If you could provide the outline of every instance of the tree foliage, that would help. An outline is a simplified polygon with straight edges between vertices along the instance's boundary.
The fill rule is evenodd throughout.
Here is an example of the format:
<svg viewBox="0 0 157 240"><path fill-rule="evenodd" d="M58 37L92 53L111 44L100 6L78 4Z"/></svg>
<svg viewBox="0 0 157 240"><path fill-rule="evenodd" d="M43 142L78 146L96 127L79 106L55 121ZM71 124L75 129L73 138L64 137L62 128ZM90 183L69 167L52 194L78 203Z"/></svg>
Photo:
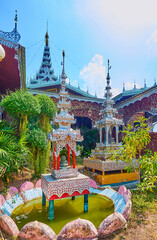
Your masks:
<svg viewBox="0 0 157 240"><path fill-rule="evenodd" d="M34 170L35 174L39 176L40 174L45 172L49 160L50 152L51 145L48 138L48 134L51 130L50 121L53 117L56 111L55 106L53 102L48 96L44 95L33 96L31 93L22 90L18 90L3 97L0 105L7 114L12 117L7 121L2 121L0 124L1 131L0 140L0 165L6 165L11 172L15 167L17 171L19 166L26 157L27 155L27 163L30 159L30 162L29 162ZM31 153L28 157L29 150Z"/></svg>
<svg viewBox="0 0 157 240"><path fill-rule="evenodd" d="M82 156L89 156L91 153L91 149L94 149L96 146L96 142L100 141L99 140L99 133L97 129L89 129L84 127L82 128L81 129L81 134L84 138L83 142L78 144L82 146L83 146L84 150L83 152L82 150Z"/></svg>
<svg viewBox="0 0 157 240"><path fill-rule="evenodd" d="M15 92L11 92L10 94L3 97L1 102L1 106L6 113L7 111L7 113L15 118L21 118L21 116L28 116L40 114L40 106L36 98L34 98L32 94L23 90L16 90Z"/></svg>
<svg viewBox="0 0 157 240"><path fill-rule="evenodd" d="M20 135L25 134L25 133L27 129L28 117L30 116L34 116L38 114L40 114L41 108L40 110L40 106L36 98L34 98L32 94L23 90L16 90L15 92L11 92L10 94L3 97L0 105L6 113L14 118L18 123L19 131Z"/></svg>
<svg viewBox="0 0 157 240"><path fill-rule="evenodd" d="M53 119L54 116L56 112L56 107L53 101L46 95L44 95L38 94L36 97L37 101L38 100L40 107L41 110L38 122L39 123L39 127L45 132L48 133L50 130L51 129L50 120Z"/></svg>
<svg viewBox="0 0 157 240"><path fill-rule="evenodd" d="M149 142L150 142L151 138L150 139L149 129L147 125L147 121L144 117L140 117L138 120L138 124L137 124L134 129L133 126L129 124L125 127L124 127L122 131L123 135L122 142L123 143L122 147L112 153L112 159L121 160L125 161L128 165L127 170L130 171L135 171L137 170L137 166L135 163L135 159L139 164L138 172L143 174L142 175L143 182L140 182L140 173L139 176L139 183L138 188L144 191L146 189L151 190L157 180L157 177L155 171L155 167L157 163L157 157L156 152L153 156L151 152L152 151L147 151L147 153L146 154L142 154L142 150L144 150Z"/></svg>
<svg viewBox="0 0 157 240"><path fill-rule="evenodd" d="M48 119L52 119L54 116L56 112L56 107L53 101L46 95L38 94L37 96L36 94L36 99L38 100L40 107L41 111L41 115L45 115L46 116L50 118Z"/></svg>
<svg viewBox="0 0 157 240"><path fill-rule="evenodd" d="M38 128L38 129L33 128L33 129L28 132L27 137L28 144L31 150L30 161L32 167L34 171L34 175L40 177L41 173L45 173L46 168L48 163L49 157L50 144L47 138L47 136L45 132Z"/></svg>
<svg viewBox="0 0 157 240"><path fill-rule="evenodd" d="M0 134L0 165L1 169L4 169L6 166L6 172L5 172L7 177L11 177L11 174L14 172L18 172L19 167L23 166L23 164L26 160L28 156L29 152L28 147L27 149L25 139L24 137L19 139L17 139L17 137L10 132L5 132L1 131Z"/></svg>

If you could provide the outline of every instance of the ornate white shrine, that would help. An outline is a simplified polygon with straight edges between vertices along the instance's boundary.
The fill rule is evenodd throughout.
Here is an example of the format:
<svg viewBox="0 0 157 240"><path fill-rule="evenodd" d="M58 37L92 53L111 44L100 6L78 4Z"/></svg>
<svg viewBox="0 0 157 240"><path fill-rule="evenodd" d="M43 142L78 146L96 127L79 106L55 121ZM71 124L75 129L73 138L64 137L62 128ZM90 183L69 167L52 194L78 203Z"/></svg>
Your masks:
<svg viewBox="0 0 157 240"><path fill-rule="evenodd" d="M105 99L103 105L104 108L101 112L101 119L94 124L99 128L100 134L100 143L96 143L96 148L92 152L91 157L84 159L84 166L92 170L93 172L98 171L99 173L96 179L102 184L111 184L119 182L136 180L139 176L135 173L126 173L125 168L128 165L122 161L117 162L116 160L111 160L111 156L113 155L109 149L114 150L118 149L122 145L119 141L119 127L123 125L123 121L120 117L119 119L117 109L113 108L114 102L111 98L112 96L110 82L110 76L109 71L111 67L108 59L108 71L106 81L107 79L107 84L106 88ZM139 164L135 163L137 166Z"/></svg>
<svg viewBox="0 0 157 240"><path fill-rule="evenodd" d="M69 115L69 109L71 108L71 104L68 98L68 93L65 88L66 76L64 68L64 60L65 54L63 50L63 68L61 78L61 89L59 95L59 101L57 106L60 111L56 116L54 122L59 125L58 129L54 130L52 135L50 138L53 144L53 168L50 174L42 174L41 183L43 193L42 196L42 205L44 206L46 203L46 197L49 202L49 220L54 219L54 200L67 197L72 197L73 201L77 195L84 195L84 212L88 212L88 195L90 192L90 178L84 175L79 173L75 166L75 155L79 154L76 149L76 142L80 142L84 140L80 133L80 130L74 130L71 128L71 124L75 123L74 115ZM63 148L67 148L67 158L68 166L62 169L60 165L60 153ZM72 152L73 158L73 167L70 166L70 152ZM57 157L57 162L55 161Z"/></svg>
<svg viewBox="0 0 157 240"><path fill-rule="evenodd" d="M76 147L76 142L80 142L83 141L83 137L80 134L80 130L74 130L71 128L71 124L73 124L77 121L74 119L74 115L70 115L68 112L71 107L71 103L68 99L68 93L65 89L66 76L64 68L64 60L65 54L63 50L63 68L61 78L61 89L59 95L59 101L57 105L57 106L60 110L59 114L57 114L55 119L54 122L60 125L58 129L53 131L53 133L51 137L51 140L53 144L53 165L54 171L56 168L56 164L55 159L57 156L57 170L61 169L60 168L60 153L63 148L67 148L68 156L68 164L70 167L70 151L72 151L73 155L73 168L75 168L75 155L79 155L79 152L77 152Z"/></svg>

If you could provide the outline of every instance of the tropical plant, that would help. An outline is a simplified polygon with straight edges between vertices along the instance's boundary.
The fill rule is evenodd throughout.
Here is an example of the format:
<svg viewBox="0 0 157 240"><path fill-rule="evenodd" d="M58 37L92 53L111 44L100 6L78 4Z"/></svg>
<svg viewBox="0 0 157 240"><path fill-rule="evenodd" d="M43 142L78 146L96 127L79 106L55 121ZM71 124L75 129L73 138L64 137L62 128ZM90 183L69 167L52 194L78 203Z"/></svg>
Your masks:
<svg viewBox="0 0 157 240"><path fill-rule="evenodd" d="M157 178L155 174L155 167L154 167L157 162L157 159L156 154L152 155L152 153L148 152L146 154L142 154L142 150L144 150L151 139L149 133L149 129L147 125L147 121L148 120L143 117L139 117L141 118L138 118L138 123L137 125L135 124L135 128L131 125L129 124L125 127L124 127L122 131L123 135L122 142L123 143L122 147L115 151L111 151L113 155L112 154L112 159L121 160L125 161L128 165L129 166L125 168L129 171L127 172L133 171L137 171L137 166L135 163L135 159L139 164L138 170L139 178L139 183L138 188L144 191L146 189L151 190L157 180ZM140 173L142 173L143 177L143 183L140 182ZM137 119L136 121L135 123L137 123Z"/></svg>
<svg viewBox="0 0 157 240"><path fill-rule="evenodd" d="M12 116L12 118L16 120L19 130L19 134L20 136L25 135L27 129L28 117L30 116L34 116L38 114L40 114L40 106L36 98L34 98L32 94L23 90L18 90L14 92L11 92L10 94L3 97L1 102L0 105L3 109L8 115Z"/></svg>
<svg viewBox="0 0 157 240"><path fill-rule="evenodd" d="M156 181L157 183L157 152L153 152L155 153L153 155L152 152L148 150L143 156L140 156L139 161L141 167L142 175L142 180L139 185L139 187L143 192L146 188L146 190L152 190L155 186Z"/></svg>
<svg viewBox="0 0 157 240"><path fill-rule="evenodd" d="M39 127L46 133L48 133L51 129L50 120L52 120L56 112L56 107L53 101L46 95L44 95L38 94L36 97L37 101L38 100L40 107L41 110L39 118Z"/></svg>
<svg viewBox="0 0 157 240"><path fill-rule="evenodd" d="M48 141L46 133L39 129L34 128L28 131L27 138L28 146L29 146L31 151L30 158L30 164L34 171L34 175L39 177L42 174L40 173L45 173L46 168L48 164L49 156L49 141Z"/></svg>
<svg viewBox="0 0 157 240"><path fill-rule="evenodd" d="M20 138L20 140L16 138L17 137L11 134L5 133L1 131L0 134L0 165L1 169L2 169L6 168L5 175L10 178L13 172L15 172L17 173L20 166L23 166L24 161L26 161L29 151L27 147L26 148L25 138Z"/></svg>
<svg viewBox="0 0 157 240"><path fill-rule="evenodd" d="M40 94L35 97L39 104L41 110L40 113L37 118L31 118L29 124L28 123L29 129L29 130L27 138L32 154L30 158L30 161L33 168L35 172L34 171L35 176L39 176L42 174L40 173L45 173L47 167L49 162L50 157L51 143L48 137L48 135L52 130L52 126L51 128L50 122L53 118L55 114L56 110L55 104L53 102L47 95L42 95Z"/></svg>
<svg viewBox="0 0 157 240"><path fill-rule="evenodd" d="M50 154L51 143L48 138L48 133L50 133L51 129L50 121L53 117L56 111L56 108L53 102L48 96L44 95L38 95L34 97L32 94L23 90L18 90L3 97L0 105L7 114L9 116L8 121L0 123L0 129L2 129L1 133L5 133L3 137L9 137L7 134L10 134L10 143L6 140L6 148L1 148L1 163L7 164L8 170L12 166L19 166L19 159L24 155L24 148L28 153L26 143L29 148L31 154L29 158L32 166L35 172L35 176L45 172L48 162ZM8 150L7 146L8 143L13 147L17 146L20 148L16 149L14 147L14 157L10 156L9 148ZM23 150L23 155L20 156L21 152L18 151ZM7 161L5 160L12 159L14 163L11 160ZM11 143L12 140L15 144ZM12 128L9 126L13 126ZM13 170L9 170L10 172Z"/></svg>

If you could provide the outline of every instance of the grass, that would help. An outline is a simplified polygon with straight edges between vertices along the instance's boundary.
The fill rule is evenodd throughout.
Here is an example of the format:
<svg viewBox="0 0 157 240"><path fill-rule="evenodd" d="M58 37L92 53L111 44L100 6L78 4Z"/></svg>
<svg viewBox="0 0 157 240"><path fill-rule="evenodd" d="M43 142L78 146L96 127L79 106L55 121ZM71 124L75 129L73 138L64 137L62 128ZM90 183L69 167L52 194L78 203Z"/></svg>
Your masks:
<svg viewBox="0 0 157 240"><path fill-rule="evenodd" d="M151 191L147 191L143 193L139 193L139 191L132 191L132 201L133 207L132 205L133 211L133 213L139 214L143 213L148 210L154 212L156 212L157 210L157 187L155 187L151 193Z"/></svg>

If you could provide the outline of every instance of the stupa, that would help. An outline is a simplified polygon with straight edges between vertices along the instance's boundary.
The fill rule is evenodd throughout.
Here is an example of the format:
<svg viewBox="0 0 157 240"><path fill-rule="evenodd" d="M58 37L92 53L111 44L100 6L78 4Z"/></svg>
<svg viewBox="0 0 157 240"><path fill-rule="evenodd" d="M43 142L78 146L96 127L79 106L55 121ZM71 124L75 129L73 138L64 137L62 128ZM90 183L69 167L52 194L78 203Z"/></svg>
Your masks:
<svg viewBox="0 0 157 240"><path fill-rule="evenodd" d="M68 99L68 93L65 88L66 76L64 68L64 63L65 53L63 50L63 68L61 78L61 89L59 95L59 101L57 106L60 110L59 114L57 114L54 121L59 125L58 129L54 130L52 135L50 138L53 144L53 168L50 174L42 174L41 183L43 193L42 196L42 205L44 206L46 202L46 197L49 202L49 220L52 220L54 217L54 200L57 199L71 197L73 201L77 195L84 195L84 212L88 212L88 195L90 191L90 178L78 172L78 169L75 168L75 155L79 154L76 149L76 142L84 141L80 133L80 130L74 130L71 128L71 124L75 123L74 115L70 115L68 111L72 105ZM63 148L67 148L67 159L68 166L62 162L62 168L60 162L60 153ZM73 156L73 163L70 167L70 155L71 151ZM64 162L67 160L65 159Z"/></svg>
<svg viewBox="0 0 157 240"><path fill-rule="evenodd" d="M87 168L92 169L92 171L98 173L97 178L101 185L110 184L114 184L120 182L125 182L139 179L138 178L138 174L134 172L132 173L127 173L125 169L126 163L122 161L110 160L112 154L109 149L113 150L117 150L121 145L119 141L119 127L123 125L123 120L118 117L118 111L113 106L114 102L111 98L112 96L110 82L110 76L109 71L111 67L108 59L108 71L106 81L107 79L107 84L106 88L105 99L103 105L104 108L101 112L101 120L97 121L95 125L99 128L100 138L100 143L96 143L96 148L92 152L91 157L84 159L84 166Z"/></svg>

